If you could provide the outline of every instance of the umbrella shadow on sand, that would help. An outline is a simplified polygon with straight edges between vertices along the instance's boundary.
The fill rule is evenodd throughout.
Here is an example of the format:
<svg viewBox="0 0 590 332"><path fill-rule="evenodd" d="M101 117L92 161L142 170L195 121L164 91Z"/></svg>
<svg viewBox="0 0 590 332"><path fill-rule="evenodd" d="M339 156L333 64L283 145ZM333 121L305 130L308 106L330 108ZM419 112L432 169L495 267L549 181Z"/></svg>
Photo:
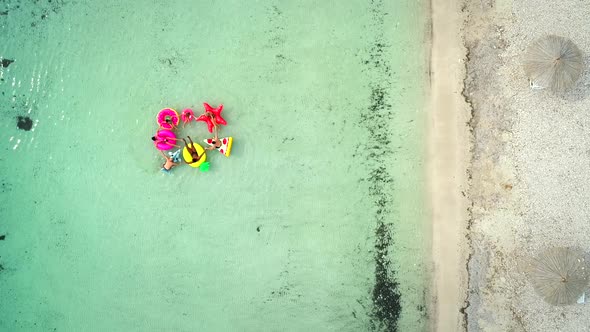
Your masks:
<svg viewBox="0 0 590 332"><path fill-rule="evenodd" d="M590 273L590 266L584 252L576 248L555 247L546 250L528 260L525 271L536 293L548 303L557 306L575 304L578 300L588 289Z"/></svg>
<svg viewBox="0 0 590 332"><path fill-rule="evenodd" d="M584 59L585 68L581 75L578 81L571 90L561 94L561 98L565 100L575 102L584 100L590 96L590 66L589 68L590 60L590 56L585 56Z"/></svg>
<svg viewBox="0 0 590 332"><path fill-rule="evenodd" d="M575 87L585 69L587 61L583 52L578 48L574 42L567 38L554 35L547 35L536 40L528 47L523 59L523 68L529 80L532 89L549 89L552 93L561 95Z"/></svg>

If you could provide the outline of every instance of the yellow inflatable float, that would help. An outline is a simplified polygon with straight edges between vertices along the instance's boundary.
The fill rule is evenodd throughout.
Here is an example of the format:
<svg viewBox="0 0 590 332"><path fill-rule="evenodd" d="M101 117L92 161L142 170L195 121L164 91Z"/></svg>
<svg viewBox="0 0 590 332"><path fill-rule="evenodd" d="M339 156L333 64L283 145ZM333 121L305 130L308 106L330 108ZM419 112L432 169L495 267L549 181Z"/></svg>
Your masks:
<svg viewBox="0 0 590 332"><path fill-rule="evenodd" d="M208 170L210 164L206 160L206 154L204 148L200 145L195 143L193 144L189 143L188 146L193 147L193 145L200 157L198 161L192 162L193 159L191 154L187 147L185 146L182 151L183 158L186 163L195 168L200 168L202 172Z"/></svg>

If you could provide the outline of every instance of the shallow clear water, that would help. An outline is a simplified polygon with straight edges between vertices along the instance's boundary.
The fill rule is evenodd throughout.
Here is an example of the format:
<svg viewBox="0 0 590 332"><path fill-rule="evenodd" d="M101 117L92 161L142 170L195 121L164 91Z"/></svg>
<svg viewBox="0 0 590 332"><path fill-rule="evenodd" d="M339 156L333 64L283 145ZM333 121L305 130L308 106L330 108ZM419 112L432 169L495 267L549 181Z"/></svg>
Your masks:
<svg viewBox="0 0 590 332"><path fill-rule="evenodd" d="M109 0L80 2L48 1L0 2L0 57L15 60L0 69L0 235L7 235L0 243L0 330L115 331L347 331L385 330L420 331L426 328L425 298L427 293L429 239L423 197L422 106L426 81L426 13L420 1L297 1L179 1L145 4ZM222 135L235 137L231 157L210 151L211 172L203 173L187 166L175 168L170 176L159 171L162 159L151 143L157 111L165 107L192 108L201 113L204 100L214 105L224 103ZM193 123L179 132L198 140L210 137L203 123Z"/></svg>

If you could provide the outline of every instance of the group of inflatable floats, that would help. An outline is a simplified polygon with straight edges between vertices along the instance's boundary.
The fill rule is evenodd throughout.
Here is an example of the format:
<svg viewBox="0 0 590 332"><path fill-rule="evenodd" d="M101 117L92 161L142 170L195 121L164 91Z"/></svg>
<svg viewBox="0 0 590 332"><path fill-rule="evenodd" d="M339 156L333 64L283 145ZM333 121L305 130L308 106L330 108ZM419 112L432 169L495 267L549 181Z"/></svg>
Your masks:
<svg viewBox="0 0 590 332"><path fill-rule="evenodd" d="M191 108L184 109L179 116L176 110L169 108L162 109L157 115L157 121L159 128L155 136L152 137L155 147L159 150L166 160L162 167L163 172L168 173L174 167L181 163L181 155L185 163L202 171L209 171L209 163L207 160L206 151L216 149L226 157L230 156L233 141L233 137L219 137L218 131L220 125L228 125L221 115L223 108L222 104L215 108L211 106L207 103L203 103L204 109L204 113L197 117ZM188 142L183 138L178 139L175 130L177 130L181 120L185 126L193 121L205 123L209 132L214 133L214 137L202 140L207 146L206 148L195 142L187 135ZM177 143L182 140L185 145L182 149ZM173 148L178 148L178 150L171 152ZM164 154L166 150L168 155Z"/></svg>

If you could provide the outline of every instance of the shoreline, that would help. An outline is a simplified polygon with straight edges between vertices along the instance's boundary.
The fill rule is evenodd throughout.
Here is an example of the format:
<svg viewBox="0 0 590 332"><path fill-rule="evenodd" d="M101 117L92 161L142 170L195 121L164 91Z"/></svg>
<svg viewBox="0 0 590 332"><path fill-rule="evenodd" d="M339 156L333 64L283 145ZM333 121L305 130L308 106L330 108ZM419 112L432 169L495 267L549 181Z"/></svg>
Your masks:
<svg viewBox="0 0 590 332"><path fill-rule="evenodd" d="M451 1L431 0L432 34L430 60L430 103L428 107L428 151L427 166L432 226L432 252L434 268L432 281L433 295L431 330L436 331L459 331L466 328L466 318L464 313L467 294L467 259L468 245L465 239L469 216L469 204L465 194L468 188L467 171L470 159L471 134L468 125L471 115L469 107L462 94L464 86L466 52L462 38L463 21L460 0Z"/></svg>

